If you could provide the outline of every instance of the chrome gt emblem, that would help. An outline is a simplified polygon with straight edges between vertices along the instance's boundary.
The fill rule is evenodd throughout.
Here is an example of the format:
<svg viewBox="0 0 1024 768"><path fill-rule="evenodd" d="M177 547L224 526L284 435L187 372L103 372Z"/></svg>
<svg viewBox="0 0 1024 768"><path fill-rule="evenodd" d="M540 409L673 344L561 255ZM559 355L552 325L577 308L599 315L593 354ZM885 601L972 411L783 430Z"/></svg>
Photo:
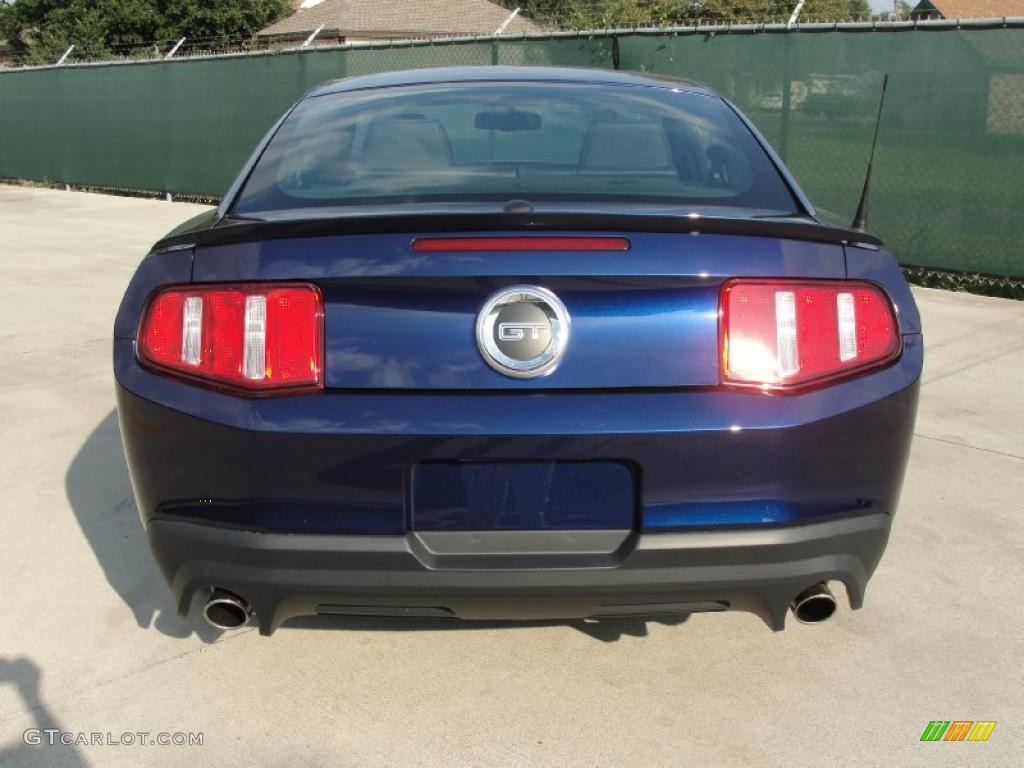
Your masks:
<svg viewBox="0 0 1024 768"><path fill-rule="evenodd" d="M524 340L526 333L529 332L531 341L536 341L542 338L542 334L545 330L549 330L549 323L528 323L500 322L498 325L498 337L499 341L520 341Z"/></svg>
<svg viewBox="0 0 1024 768"><path fill-rule="evenodd" d="M551 291L535 286L517 285L503 289L489 298L478 314L476 325L477 344L481 354L490 367L507 376L518 378L533 378L551 373L560 361L569 340L570 318L564 305Z"/></svg>

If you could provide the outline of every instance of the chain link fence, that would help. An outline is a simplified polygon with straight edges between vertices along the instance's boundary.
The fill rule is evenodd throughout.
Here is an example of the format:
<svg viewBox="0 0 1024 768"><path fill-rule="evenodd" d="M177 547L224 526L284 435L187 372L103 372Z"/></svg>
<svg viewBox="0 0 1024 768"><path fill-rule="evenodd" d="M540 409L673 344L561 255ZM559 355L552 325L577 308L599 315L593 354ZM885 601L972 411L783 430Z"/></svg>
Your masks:
<svg viewBox="0 0 1024 768"><path fill-rule="evenodd" d="M848 223L853 217L866 166L884 74L890 75L876 158L869 225L905 265L1024 278L1024 251L1018 227L1024 203L1024 18L973 23L935 22L807 24L788 31L785 24L698 26L556 33L516 37L428 40L325 47L312 50L189 57L166 62L101 64L15 69L0 73L0 177L212 197L221 195L259 137L302 92L323 80L389 70L441 66L510 64L618 68L695 79L713 86L747 113L782 155L817 207Z"/></svg>
<svg viewBox="0 0 1024 768"><path fill-rule="evenodd" d="M896 12L872 13L869 5L861 0L804 0L795 14L793 0L764 0L756 4L725 7L711 0L510 0L490 0L500 8L486 18L494 20L490 27L480 18L467 23L476 30L461 34L512 38L528 30L525 34L556 34L562 32L600 34L599 30L630 31L688 27L713 32L723 26L787 26L810 28L820 23L893 21L901 18ZM167 36L150 40L121 35L115 40L85 39L59 39L40 44L39 35L27 35L35 38L35 44L16 46L0 44L0 68L51 65L61 59L63 64L84 64L151 61L252 53L277 53L289 50L313 50L336 46L344 35L340 30L325 27L306 32L286 34L267 32L210 36ZM358 38L380 44L408 43L410 35L376 30L366 38L357 33ZM453 40L453 32L423 31L415 39L444 43ZM444 28L450 19L437 18L432 25ZM451 24L466 30L466 24Z"/></svg>

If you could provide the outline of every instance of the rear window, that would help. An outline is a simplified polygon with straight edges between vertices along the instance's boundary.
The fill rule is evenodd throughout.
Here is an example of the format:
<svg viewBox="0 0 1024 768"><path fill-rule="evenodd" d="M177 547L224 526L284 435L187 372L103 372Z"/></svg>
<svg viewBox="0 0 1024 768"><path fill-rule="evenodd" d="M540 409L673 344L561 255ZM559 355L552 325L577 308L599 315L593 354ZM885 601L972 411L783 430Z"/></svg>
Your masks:
<svg viewBox="0 0 1024 768"><path fill-rule="evenodd" d="M343 206L438 202L529 201L617 201L742 207L789 214L796 208L791 194L772 163L741 120L720 99L700 93L648 87L494 82L377 89L313 97L299 104L272 139L243 188L233 211L242 214L319 206Z"/></svg>

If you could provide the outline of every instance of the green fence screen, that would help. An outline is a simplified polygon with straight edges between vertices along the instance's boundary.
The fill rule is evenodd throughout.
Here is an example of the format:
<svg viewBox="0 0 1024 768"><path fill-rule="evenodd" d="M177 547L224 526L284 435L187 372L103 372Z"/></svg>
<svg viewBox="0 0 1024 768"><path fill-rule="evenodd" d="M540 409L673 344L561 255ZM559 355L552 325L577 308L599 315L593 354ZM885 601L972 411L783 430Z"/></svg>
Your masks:
<svg viewBox="0 0 1024 768"><path fill-rule="evenodd" d="M221 195L259 137L302 92L323 80L388 70L440 66L507 64L612 67L692 78L712 85L748 114L782 155L817 207L851 221L866 166L883 75L890 76L875 165L870 225L904 264L1024 278L1024 247L1021 235L1024 204L1024 27L961 29L952 27L873 32L870 26L824 31L771 32L733 29L623 33L401 45L147 63L17 70L0 73L0 177L211 196Z"/></svg>

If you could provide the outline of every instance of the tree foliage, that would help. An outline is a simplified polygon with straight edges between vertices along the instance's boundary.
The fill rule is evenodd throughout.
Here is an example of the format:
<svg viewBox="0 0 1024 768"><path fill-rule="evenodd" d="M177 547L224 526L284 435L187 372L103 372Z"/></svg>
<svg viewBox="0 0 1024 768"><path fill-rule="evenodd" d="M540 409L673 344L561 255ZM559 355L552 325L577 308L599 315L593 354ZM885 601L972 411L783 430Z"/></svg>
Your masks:
<svg viewBox="0 0 1024 768"><path fill-rule="evenodd" d="M520 5L540 23L555 27L584 29L705 22L767 22L787 19L796 5L796 0L516 0L505 5ZM836 21L871 17L871 11L867 0L807 0L801 12L801 18L825 21Z"/></svg>
<svg viewBox="0 0 1024 768"><path fill-rule="evenodd" d="M184 36L191 40L236 39L247 37L291 11L290 0L19 0L0 9L0 37L6 38L16 53L24 55L32 62L52 62L72 43L83 56L91 58L107 58L126 48L152 45L161 50L171 41Z"/></svg>
<svg viewBox="0 0 1024 768"><path fill-rule="evenodd" d="M163 20L162 34L170 38L188 36L196 39L223 36L237 38L251 35L278 19L292 12L291 0L197 0L164 0L159 3Z"/></svg>

